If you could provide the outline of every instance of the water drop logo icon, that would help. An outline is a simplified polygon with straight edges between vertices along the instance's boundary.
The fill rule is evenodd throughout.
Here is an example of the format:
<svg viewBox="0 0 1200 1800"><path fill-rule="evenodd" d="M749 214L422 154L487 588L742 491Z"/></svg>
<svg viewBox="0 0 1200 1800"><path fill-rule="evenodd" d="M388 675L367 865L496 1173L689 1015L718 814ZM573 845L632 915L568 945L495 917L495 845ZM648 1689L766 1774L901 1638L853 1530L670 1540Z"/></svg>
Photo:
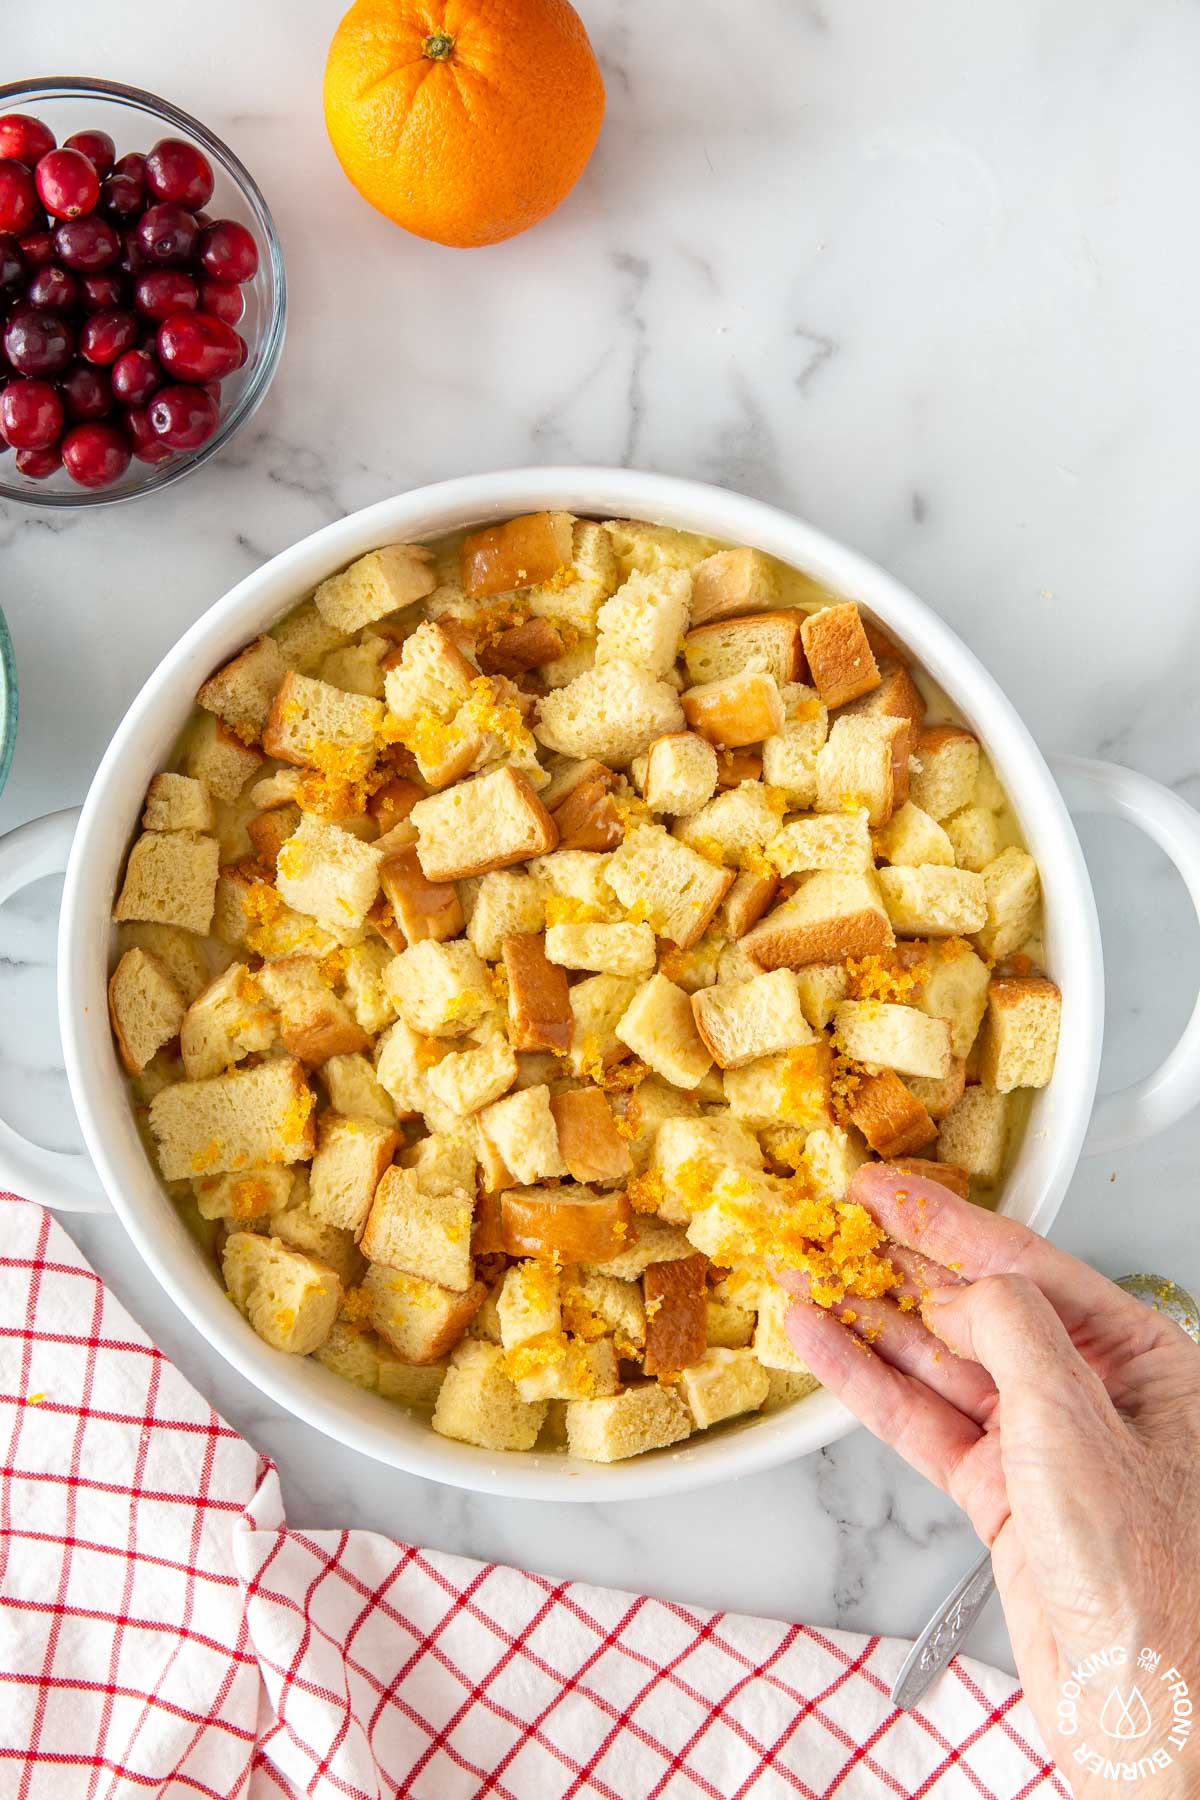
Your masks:
<svg viewBox="0 0 1200 1800"><path fill-rule="evenodd" d="M1139 1687L1135 1685L1126 1697L1116 1685L1111 1689L1105 1701L1100 1718L1100 1729L1111 1738L1124 1741L1133 1741L1146 1736L1153 1726L1149 1709Z"/></svg>

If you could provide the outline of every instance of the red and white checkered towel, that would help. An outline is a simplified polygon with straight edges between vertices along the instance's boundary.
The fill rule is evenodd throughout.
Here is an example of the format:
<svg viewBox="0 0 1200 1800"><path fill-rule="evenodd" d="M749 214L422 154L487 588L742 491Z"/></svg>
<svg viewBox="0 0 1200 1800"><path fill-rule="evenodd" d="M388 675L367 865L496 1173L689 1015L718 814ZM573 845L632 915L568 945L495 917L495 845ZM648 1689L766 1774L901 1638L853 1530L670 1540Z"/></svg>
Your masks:
<svg viewBox="0 0 1200 1800"><path fill-rule="evenodd" d="M994 1670L959 1659L918 1715L897 1714L887 1696L906 1644L700 1610L422 1550L366 1532L288 1530L275 1470L226 1424L149 1341L43 1210L6 1196L0 1205L0 1794L22 1800L194 1793L220 1800L285 1795L520 1800L679 1800L804 1795L1065 1796L1014 1682Z"/></svg>

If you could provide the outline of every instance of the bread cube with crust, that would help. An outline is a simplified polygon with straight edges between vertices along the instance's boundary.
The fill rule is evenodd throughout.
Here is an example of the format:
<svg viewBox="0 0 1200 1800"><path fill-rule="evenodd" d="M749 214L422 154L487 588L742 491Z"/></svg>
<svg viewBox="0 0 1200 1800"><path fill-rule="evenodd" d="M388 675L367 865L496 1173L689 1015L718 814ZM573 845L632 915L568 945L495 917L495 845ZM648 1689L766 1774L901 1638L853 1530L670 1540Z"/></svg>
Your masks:
<svg viewBox="0 0 1200 1800"><path fill-rule="evenodd" d="M441 789L464 775L484 749L485 733L482 722L473 715L470 702L491 696L491 686L445 625L425 619L405 641L399 652L385 658L385 693L389 712L388 729L415 757L421 776L431 785Z"/></svg>
<svg viewBox="0 0 1200 1800"><path fill-rule="evenodd" d="M608 859L606 879L619 900L635 919L648 923L657 935L686 950L702 936L734 879L734 871L717 867L657 825L641 823L630 829L622 846Z"/></svg>
<svg viewBox="0 0 1200 1800"><path fill-rule="evenodd" d="M616 1027L616 1035L643 1061L672 1084L687 1090L697 1087L711 1065L712 1058L696 1026L688 994L657 972L638 988Z"/></svg>
<svg viewBox="0 0 1200 1800"><path fill-rule="evenodd" d="M699 563L693 573L691 617L694 626L768 610L775 595L776 583L774 572L767 558L757 551L746 546L716 552Z"/></svg>
<svg viewBox="0 0 1200 1800"><path fill-rule="evenodd" d="M769 1390L769 1378L762 1362L750 1351L745 1349L709 1347L696 1363L683 1371L680 1387L698 1428L703 1429L724 1419L759 1410L765 1401Z"/></svg>
<svg viewBox="0 0 1200 1800"><path fill-rule="evenodd" d="M625 1281L639 1280L649 1264L690 1256L694 1249L681 1228L649 1215L634 1213L629 1217L625 1238L605 1257L583 1259L583 1274L601 1275Z"/></svg>
<svg viewBox="0 0 1200 1800"><path fill-rule="evenodd" d="M722 902L717 915L717 930L723 935L736 939L745 935L759 920L771 905L778 892L779 878L773 874L757 873L749 869L741 870ZM708 985L703 981L697 985Z"/></svg>
<svg viewBox="0 0 1200 1800"><path fill-rule="evenodd" d="M768 1397L762 1409L763 1413L772 1413L790 1406L819 1389L820 1383L810 1371L785 1371L768 1367L767 1372L769 1386Z"/></svg>
<svg viewBox="0 0 1200 1800"><path fill-rule="evenodd" d="M140 1074L157 1052L179 1034L186 1013L184 998L163 963L151 953L132 947L122 955L108 983L109 1014L122 1062L130 1074Z"/></svg>
<svg viewBox="0 0 1200 1800"><path fill-rule="evenodd" d="M505 939L511 936L536 934L544 929L546 888L535 876L510 870L497 870L483 875L466 934L479 955L491 963L501 957Z"/></svg>
<svg viewBox="0 0 1200 1800"><path fill-rule="evenodd" d="M433 1132L402 1153L400 1159L401 1163L415 1172L422 1191L433 1194L448 1194L460 1189L474 1189L478 1155L478 1136L472 1122L458 1122L453 1129Z"/></svg>
<svg viewBox="0 0 1200 1800"><path fill-rule="evenodd" d="M963 1060L954 1058L948 1075L942 1078L924 1077L911 1074L906 1076L906 1084L936 1123L946 1116L961 1097L965 1087L966 1066Z"/></svg>
<svg viewBox="0 0 1200 1800"><path fill-rule="evenodd" d="M654 573L633 573L600 608L596 618L596 665L622 660L644 670L661 680L675 663L688 621L692 581L687 571L667 570Z"/></svg>
<svg viewBox="0 0 1200 1800"><path fill-rule="evenodd" d="M350 1232L325 1223L309 1208L306 1185L301 1175L296 1180L296 1191L282 1208L271 1213L267 1230L289 1248L303 1253L333 1270L345 1289L357 1285L365 1273L367 1265Z"/></svg>
<svg viewBox="0 0 1200 1800"><path fill-rule="evenodd" d="M593 1274L576 1269L562 1273L560 1280L561 1320L566 1330L590 1343L603 1336L611 1336L617 1355L628 1359L638 1357L645 1340L645 1310L640 1282Z"/></svg>
<svg viewBox="0 0 1200 1800"><path fill-rule="evenodd" d="M893 866L877 870L877 879L889 920L896 934L902 937L924 936L945 937L979 932L987 919L987 894L983 877L972 872L930 864L915 866Z"/></svg>
<svg viewBox="0 0 1200 1800"><path fill-rule="evenodd" d="M566 1184L555 1187L519 1187L505 1190L501 1196L501 1219L504 1248L509 1257L532 1257L565 1265L575 1263L602 1264L619 1254L629 1241L631 1226L631 1206L625 1193L597 1193L582 1184Z"/></svg>
<svg viewBox="0 0 1200 1800"><path fill-rule="evenodd" d="M895 741L898 733L907 733L907 726L901 721L862 715L842 715L833 722L827 740L816 757L817 781L816 806L819 812L836 814L851 808L866 807L870 826L878 828L890 819L895 801Z"/></svg>
<svg viewBox="0 0 1200 1800"><path fill-rule="evenodd" d="M669 568L692 570L709 555L721 547L718 541L690 532L637 519L624 518L605 521L605 527L611 538L619 567L623 575L635 570L656 571Z"/></svg>
<svg viewBox="0 0 1200 1800"><path fill-rule="evenodd" d="M342 1302L343 1286L334 1271L275 1239L240 1230L227 1237L221 1254L222 1270L229 1295L260 1337L275 1349L306 1356L327 1338Z"/></svg>
<svg viewBox="0 0 1200 1800"><path fill-rule="evenodd" d="M379 1082L367 1057L358 1053L347 1053L328 1058L320 1070L320 1077L326 1089L333 1112L388 1128L396 1125L396 1108L390 1096Z"/></svg>
<svg viewBox="0 0 1200 1800"><path fill-rule="evenodd" d="M564 652L564 637L548 618L530 617L504 630L480 646L479 659L481 669L488 674L500 674L517 679L541 664L552 661Z"/></svg>
<svg viewBox="0 0 1200 1800"><path fill-rule="evenodd" d="M972 1182L986 1188L994 1187L1003 1173L1008 1137L1009 1105L1008 1096L979 1085L967 1086L959 1102L941 1122L937 1140L936 1158L965 1171Z"/></svg>
<svg viewBox="0 0 1200 1800"><path fill-rule="evenodd" d="M319 1123L317 1147L311 1169L308 1207L315 1217L327 1224L351 1233L356 1240L361 1236L378 1187L402 1140L394 1127L383 1126L361 1117L345 1117L332 1112L324 1114Z"/></svg>
<svg viewBox="0 0 1200 1800"><path fill-rule="evenodd" d="M700 624L686 635L683 654L690 686L719 680L739 673L748 666L758 666L771 674L780 688L803 679L806 671L801 639L801 615L795 610L779 610Z"/></svg>
<svg viewBox="0 0 1200 1800"><path fill-rule="evenodd" d="M925 955L920 984L914 992L916 1005L931 1017L945 1019L950 1026L952 1053L956 1058L965 1059L974 1043L986 1009L989 974L988 967L962 939L956 937L924 946Z"/></svg>
<svg viewBox="0 0 1200 1800"><path fill-rule="evenodd" d="M222 866L216 888L211 934L226 945L271 959L299 954L321 957L339 947L335 935L285 903L265 870L255 863Z"/></svg>
<svg viewBox="0 0 1200 1800"><path fill-rule="evenodd" d="M368 1322L404 1361L425 1366L439 1361L462 1339L486 1298L487 1288L478 1280L460 1292L406 1272L382 1265L374 1265L367 1269L360 1291L366 1296Z"/></svg>
<svg viewBox="0 0 1200 1800"><path fill-rule="evenodd" d="M963 930L974 933L976 943L983 954L998 960L1019 949L1037 926L1040 892L1039 873L1034 859L1024 850L1013 845L1000 853L975 879L983 883L987 919Z"/></svg>
<svg viewBox="0 0 1200 1800"><path fill-rule="evenodd" d="M187 734L185 750L185 768L187 776L200 782L217 799L231 804L262 765L262 752L249 746L215 715L204 713L195 718Z"/></svg>
<svg viewBox="0 0 1200 1800"><path fill-rule="evenodd" d="M315 768L331 775L351 778L364 775L374 761L384 718L384 709L380 702L364 695L348 693L321 681L288 670L275 696L261 738L268 754L290 764Z"/></svg>
<svg viewBox="0 0 1200 1800"><path fill-rule="evenodd" d="M929 864L950 867L955 865L954 847L944 827L911 801L906 801L875 835L874 845L876 854L894 866L917 866Z"/></svg>
<svg viewBox="0 0 1200 1800"><path fill-rule="evenodd" d="M470 1235L475 1193L465 1188L453 1188L443 1193L432 1193L422 1185L418 1171L393 1164L385 1169L375 1190L362 1232L361 1249L371 1263L399 1270L460 1294L469 1291L474 1283Z"/></svg>
<svg viewBox="0 0 1200 1800"><path fill-rule="evenodd" d="M782 731L785 722L783 704L775 677L766 669L751 667L713 681L694 685L685 690L681 698L683 715L691 729L717 746L728 749L761 743Z"/></svg>
<svg viewBox="0 0 1200 1800"><path fill-rule="evenodd" d="M528 605L532 615L584 636L584 640L590 647L599 608L618 586L620 575L612 541L604 527L592 521L576 520L572 530L572 560L569 577L564 569L557 576L528 590ZM555 663L575 660L582 645L549 663L542 658L543 677ZM572 673L578 673L587 663L581 663Z"/></svg>
<svg viewBox="0 0 1200 1800"><path fill-rule="evenodd" d="M431 594L436 584L433 552L425 545L393 544L368 553L319 584L313 596L314 605L324 620L344 633L352 633Z"/></svg>
<svg viewBox="0 0 1200 1800"><path fill-rule="evenodd" d="M762 1151L753 1133L731 1115L724 1113L701 1118L678 1117L665 1119L658 1128L651 1156L651 1166L661 1188L659 1216L671 1223L686 1224L694 1212L708 1203L717 1178L730 1169L763 1170Z"/></svg>
<svg viewBox="0 0 1200 1800"><path fill-rule="evenodd" d="M951 1033L946 1021L923 1014L916 1007L871 999L842 1001L833 1017L835 1040L849 1057L860 1063L893 1069L899 1073L943 1079L949 1074L951 1065Z"/></svg>
<svg viewBox="0 0 1200 1800"><path fill-rule="evenodd" d="M416 1033L454 1038L475 1030L497 1006L487 967L469 942L461 938L448 942L420 940L391 961L385 973L385 984L398 1013Z"/></svg>
<svg viewBox="0 0 1200 1800"><path fill-rule="evenodd" d="M716 751L707 739L691 731L676 731L657 738L648 747L641 787L646 804L655 812L684 816L697 812L711 797L717 785L718 772Z"/></svg>
<svg viewBox="0 0 1200 1800"><path fill-rule="evenodd" d="M248 646L207 680L198 691L197 702L204 709L216 715L238 735L250 743L259 737L268 718L274 699L289 670L275 638L264 635Z"/></svg>
<svg viewBox="0 0 1200 1800"><path fill-rule="evenodd" d="M802 1010L809 1025L816 1031L823 1031L831 1022L837 1006L846 996L848 985L847 971L842 964L813 964L793 971Z"/></svg>
<svg viewBox="0 0 1200 1800"><path fill-rule="evenodd" d="M382 899L407 947L427 939L443 941L457 936L463 927L463 911L458 891L452 882L430 881L421 867L415 846L409 845L384 854L378 868ZM376 848L382 847L382 838Z"/></svg>
<svg viewBox="0 0 1200 1800"><path fill-rule="evenodd" d="M201 832L173 831L144 831L130 850L121 890L112 913L117 922L133 920L178 926L204 936L212 924L219 859L217 839Z"/></svg>
<svg viewBox="0 0 1200 1800"><path fill-rule="evenodd" d="M546 1261L524 1260L511 1264L499 1285L496 1306L501 1346L506 1352L548 1334L559 1334L562 1329L559 1270Z"/></svg>
<svg viewBox="0 0 1200 1800"><path fill-rule="evenodd" d="M557 827L522 772L503 766L424 799L413 808L410 818L418 833L417 853L424 873L432 881L454 881L506 867L552 850L557 842Z"/></svg>
<svg viewBox="0 0 1200 1800"><path fill-rule="evenodd" d="M828 737L828 710L814 688L798 683L790 683L780 690L785 719L780 729L763 740L763 779L772 786L782 789L792 807L805 808L814 805L817 795L817 758Z"/></svg>
<svg viewBox="0 0 1200 1800"><path fill-rule="evenodd" d="M255 857L262 868L274 876L277 868L278 853L282 846L298 827L302 816L300 807L293 803L258 812L246 821L245 830Z"/></svg>
<svg viewBox="0 0 1200 1800"><path fill-rule="evenodd" d="M426 1080L431 1094L456 1116L465 1117L501 1097L515 1082L518 1071L515 1054L502 1030L490 1029L467 1040L467 1047L448 1054L430 1068Z"/></svg>
<svg viewBox="0 0 1200 1800"><path fill-rule="evenodd" d="M424 1366L405 1363L390 1350L376 1334L357 1322L338 1319L327 1338L314 1354L314 1360L340 1377L360 1387L406 1406L432 1408L446 1372L442 1363Z"/></svg>
<svg viewBox="0 0 1200 1800"><path fill-rule="evenodd" d="M790 820L768 843L765 854L781 875L822 871L864 872L874 868L867 809L856 805L852 810L838 810Z"/></svg>
<svg viewBox="0 0 1200 1800"><path fill-rule="evenodd" d="M869 872L821 871L807 876L794 894L769 913L740 941L747 956L761 968L802 967L809 963L827 964L879 953L894 946L895 940L876 877Z"/></svg>
<svg viewBox="0 0 1200 1800"><path fill-rule="evenodd" d="M273 638L287 667L308 674L314 673L325 656L346 642L348 634L325 620L311 599L293 609L267 633Z"/></svg>
<svg viewBox="0 0 1200 1800"><path fill-rule="evenodd" d="M944 831L953 848L955 860L959 867L980 872L999 855L1002 847L999 826L995 815L991 810L975 805L968 805L947 817L944 823Z"/></svg>
<svg viewBox="0 0 1200 1800"><path fill-rule="evenodd" d="M965 1170L944 1162L918 1157L903 1157L894 1159L893 1166L903 1172L938 1183L965 1200L970 1198L970 1179Z"/></svg>
<svg viewBox="0 0 1200 1800"><path fill-rule="evenodd" d="M707 1303L706 1332L708 1348L743 1349L751 1345L756 1321L756 1313L751 1309L730 1302L714 1300L711 1288Z"/></svg>
<svg viewBox="0 0 1200 1800"><path fill-rule="evenodd" d="M629 1147L617 1128L608 1099L603 1092L594 1087L564 1091L550 1096L549 1103L557 1135L558 1154L567 1173L578 1182L605 1185L628 1179L634 1172ZM519 1179L526 1181L532 1178L522 1175Z"/></svg>
<svg viewBox="0 0 1200 1800"><path fill-rule="evenodd" d="M658 1132L667 1118L700 1118L700 1104L694 1093L684 1093L654 1076L648 1076L627 1093L615 1098L614 1107L621 1120L621 1137L627 1145L637 1174L644 1172L650 1163Z"/></svg>
<svg viewBox="0 0 1200 1800"><path fill-rule="evenodd" d="M514 1050L550 1051L563 1056L571 1050L576 1027L565 971L546 957L544 933L518 933L503 939L501 950L508 993L508 1035Z"/></svg>
<svg viewBox="0 0 1200 1800"><path fill-rule="evenodd" d="M753 1356L762 1367L802 1375L811 1374L807 1366L792 1345L786 1329L786 1316L794 1298L772 1281L763 1284L758 1297L757 1318L752 1346Z"/></svg>
<svg viewBox="0 0 1200 1800"><path fill-rule="evenodd" d="M683 728L683 714L675 688L624 657L620 657L597 663L568 684L543 696L537 705L536 737L550 749L571 757L593 757L614 768L626 767L658 737Z"/></svg>
<svg viewBox="0 0 1200 1800"><path fill-rule="evenodd" d="M926 703L907 664L887 657L881 642L876 653L882 679L877 687L847 705L846 713L905 721L910 729L905 756L911 752L922 729L926 713ZM867 628L868 642L875 628Z"/></svg>
<svg viewBox="0 0 1200 1800"><path fill-rule="evenodd" d="M983 1085L1004 1095L1017 1088L1037 1089L1048 1085L1054 1070L1063 997L1056 984L1042 977L1004 977L993 980L988 990L987 1009L981 1040L980 1075Z"/></svg>
<svg viewBox="0 0 1200 1800"><path fill-rule="evenodd" d="M599 852L610 850L620 842L624 834L624 818L618 799L613 790L618 778L594 759L586 759L599 773L574 788L552 811L562 848Z"/></svg>
<svg viewBox="0 0 1200 1800"><path fill-rule="evenodd" d="M755 1131L778 1123L799 1130L812 1130L831 1121L832 1052L824 1041L804 1045L725 1072L724 1094L734 1117Z"/></svg>
<svg viewBox="0 0 1200 1800"><path fill-rule="evenodd" d="M183 831L211 833L215 830L215 812L211 796L202 782L183 774L166 772L153 775L147 792L142 821L143 829L151 831Z"/></svg>
<svg viewBox="0 0 1200 1800"><path fill-rule="evenodd" d="M516 517L469 533L459 547L459 566L463 588L468 596L477 599L546 582L571 565L573 553L572 515L564 511L544 511Z"/></svg>
<svg viewBox="0 0 1200 1800"><path fill-rule="evenodd" d="M247 1227L288 1207L299 1177L295 1168L278 1165L266 1165L259 1168L247 1168L237 1172L195 1178L191 1184L200 1217L207 1220L231 1220Z"/></svg>
<svg viewBox="0 0 1200 1800"><path fill-rule="evenodd" d="M804 618L802 626L802 642L813 682L825 705L830 708L839 707L869 692L880 684L880 674L857 607L852 601L817 610Z"/></svg>
<svg viewBox="0 0 1200 1800"><path fill-rule="evenodd" d="M712 861L751 867L764 874L763 848L778 834L781 810L776 796L771 795L760 780L746 780L718 794L695 813L679 821L675 828L675 837Z"/></svg>
<svg viewBox="0 0 1200 1800"><path fill-rule="evenodd" d="M656 949L654 933L648 924L600 924L558 924L548 926L545 935L545 950L548 961L568 969L627 976L643 976L655 969Z"/></svg>
<svg viewBox="0 0 1200 1800"><path fill-rule="evenodd" d="M256 978L266 999L278 1014L279 1038L287 1051L312 1068L320 1065L331 1056L344 1055L365 1050L371 1041L349 1008L324 979L318 964L310 957L301 956L264 963Z"/></svg>
<svg viewBox="0 0 1200 1800"><path fill-rule="evenodd" d="M527 1186L566 1174L566 1169L559 1151L558 1136L547 1085L538 1085L511 1093L483 1109L478 1116L479 1129L517 1184Z"/></svg>
<svg viewBox="0 0 1200 1800"><path fill-rule="evenodd" d="M719 984L699 990L692 997L692 1009L698 1031L714 1061L723 1069L735 1069L767 1056L818 1040L804 1016L792 971L782 968L734 985Z"/></svg>
<svg viewBox="0 0 1200 1800"><path fill-rule="evenodd" d="M279 850L275 889L289 907L312 918L341 941L361 928L378 893L380 856L375 847L310 814L303 814L298 828Z"/></svg>
<svg viewBox="0 0 1200 1800"><path fill-rule="evenodd" d="M271 1049L278 1037L278 1023L274 1008L261 983L242 963L235 962L205 988L185 1012L180 1024L180 1045L186 1077L192 1081L217 1076L251 1054Z"/></svg>
<svg viewBox="0 0 1200 1800"><path fill-rule="evenodd" d="M311 1159L314 1146L312 1118L314 1099L300 1064L290 1058L277 1058L254 1067L203 1080L176 1082L156 1095L149 1107L149 1127L156 1144L161 1172L166 1180L188 1179L203 1174L235 1171L264 1164L287 1164Z"/></svg>
<svg viewBox="0 0 1200 1800"><path fill-rule="evenodd" d="M643 1365L648 1375L672 1376L703 1358L707 1345L707 1257L700 1253L649 1265L643 1275L646 1332Z"/></svg>
<svg viewBox="0 0 1200 1800"><path fill-rule="evenodd" d="M970 804L978 774L980 753L978 741L964 728L947 724L926 727L917 737L913 747L914 765L910 782L911 798L935 819L941 821Z"/></svg>
<svg viewBox="0 0 1200 1800"><path fill-rule="evenodd" d="M891 1069L885 1069L877 1073L862 1075L850 1098L850 1116L873 1150L886 1160L918 1151L938 1137L938 1128L919 1099Z"/></svg>
<svg viewBox="0 0 1200 1800"><path fill-rule="evenodd" d="M692 1433L692 1414L677 1392L654 1381L626 1388L613 1396L571 1401L566 1408L568 1448L570 1454L584 1460L602 1463L618 1461L681 1441Z"/></svg>

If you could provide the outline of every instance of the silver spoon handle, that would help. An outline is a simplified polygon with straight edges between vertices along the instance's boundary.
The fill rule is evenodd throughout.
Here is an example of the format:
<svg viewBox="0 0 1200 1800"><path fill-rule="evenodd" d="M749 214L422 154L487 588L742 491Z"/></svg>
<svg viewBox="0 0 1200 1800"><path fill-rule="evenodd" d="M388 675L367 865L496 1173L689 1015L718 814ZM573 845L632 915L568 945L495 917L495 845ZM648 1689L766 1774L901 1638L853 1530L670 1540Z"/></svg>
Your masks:
<svg viewBox="0 0 1200 1800"><path fill-rule="evenodd" d="M914 1708L959 1648L995 1587L990 1552L985 1550L950 1592L917 1639L892 1688L891 1698L894 1705L906 1711Z"/></svg>

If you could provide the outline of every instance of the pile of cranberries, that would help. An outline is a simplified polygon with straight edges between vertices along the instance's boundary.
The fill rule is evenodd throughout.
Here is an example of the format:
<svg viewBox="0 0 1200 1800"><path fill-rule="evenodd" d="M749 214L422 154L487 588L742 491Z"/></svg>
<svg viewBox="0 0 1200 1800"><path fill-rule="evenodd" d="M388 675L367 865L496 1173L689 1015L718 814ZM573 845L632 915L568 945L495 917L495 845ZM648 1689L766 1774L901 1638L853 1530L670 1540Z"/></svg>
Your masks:
<svg viewBox="0 0 1200 1800"><path fill-rule="evenodd" d="M105 488L124 474L132 456L151 464L202 446L218 427L220 382L246 361L247 344L235 328L245 307L241 287L259 267L256 240L241 222L210 219L203 210L214 188L211 164L192 143L165 137L146 154L129 153L116 160L114 140L102 131L78 131L59 148L51 131L35 117L13 113L0 118L0 449L11 447L23 475L43 480L63 466L74 481L89 488Z"/></svg>

